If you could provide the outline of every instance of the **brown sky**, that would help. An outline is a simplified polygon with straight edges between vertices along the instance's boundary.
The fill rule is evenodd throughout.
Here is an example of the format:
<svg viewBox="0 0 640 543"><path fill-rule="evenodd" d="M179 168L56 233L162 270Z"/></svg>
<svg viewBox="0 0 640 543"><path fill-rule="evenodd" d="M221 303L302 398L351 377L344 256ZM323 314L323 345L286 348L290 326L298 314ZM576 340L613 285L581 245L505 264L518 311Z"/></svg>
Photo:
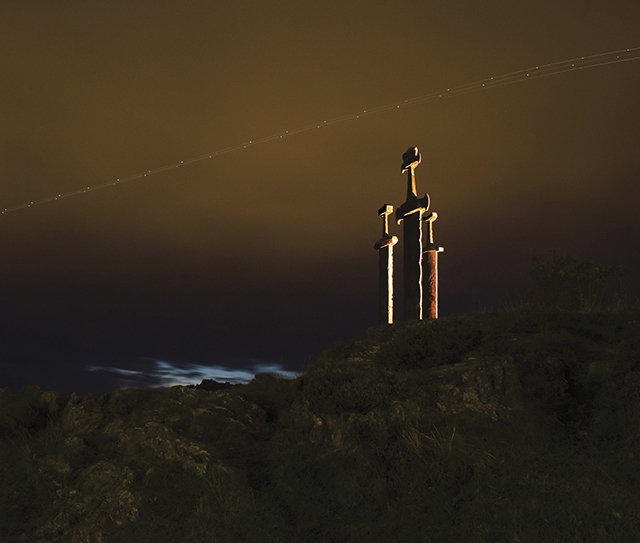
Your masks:
<svg viewBox="0 0 640 543"><path fill-rule="evenodd" d="M61 375L77 389L96 388L82 370L85 364L122 365L144 357L170 359L173 364L251 365L253 360L299 370L322 348L339 339L346 340L375 323L377 210L383 203L402 204L406 192L400 157L407 147L418 145L424 159L417 171L419 192L429 192L438 217L435 240L447 250L441 258L441 313L499 307L525 288L531 255L557 250L613 264L638 265L640 172L640 61L573 72L469 94L336 124L108 188L3 215L0 219L0 305L6 350L0 368L11 386L45 380L43 371ZM163 166L298 127L538 65L640 45L640 4L635 1L590 2L567 1L301 2L220 1L216 2L39 2L11 0L0 5L0 205L2 209ZM58 389L61 378L46 377Z"/></svg>

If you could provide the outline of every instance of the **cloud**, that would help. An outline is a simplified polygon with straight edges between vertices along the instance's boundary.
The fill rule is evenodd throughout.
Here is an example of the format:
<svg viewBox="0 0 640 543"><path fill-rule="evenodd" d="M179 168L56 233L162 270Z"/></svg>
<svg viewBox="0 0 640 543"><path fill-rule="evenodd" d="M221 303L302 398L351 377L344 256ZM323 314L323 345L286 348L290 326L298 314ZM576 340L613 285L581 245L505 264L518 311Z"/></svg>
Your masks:
<svg viewBox="0 0 640 543"><path fill-rule="evenodd" d="M128 376L139 375L143 375L143 372L134 370L129 370L120 368L116 368L99 366L88 366L85 368L89 371L107 371L122 375Z"/></svg>
<svg viewBox="0 0 640 543"><path fill-rule="evenodd" d="M87 365L85 370L93 372L110 372L121 376L117 383L122 387L151 388L161 388L179 385L197 384L205 379L211 379L216 381L237 384L246 383L252 380L256 374L265 373L284 378L296 378L300 373L284 370L280 364L269 364L256 361L248 368L232 368L221 366L209 366L197 364L187 364L179 365L164 361L153 359L145 359L153 363L150 368L142 370L135 370L106 366Z"/></svg>

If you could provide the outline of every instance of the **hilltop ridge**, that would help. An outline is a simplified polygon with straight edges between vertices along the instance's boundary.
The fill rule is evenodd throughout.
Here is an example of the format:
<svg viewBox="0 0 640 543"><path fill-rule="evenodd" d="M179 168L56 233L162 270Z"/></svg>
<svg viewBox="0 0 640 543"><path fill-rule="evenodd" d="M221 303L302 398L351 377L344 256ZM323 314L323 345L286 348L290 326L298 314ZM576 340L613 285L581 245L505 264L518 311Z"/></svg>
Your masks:
<svg viewBox="0 0 640 543"><path fill-rule="evenodd" d="M1 542L230 541L568 541L631 541L639 538L640 492L637 452L640 434L640 313L576 314L519 310L455 315L433 321L412 322L371 328L360 338L325 351L299 378L288 380L261 375L245 386L173 387L162 391L127 389L108 394L63 395L40 386L0 390L0 538Z"/></svg>

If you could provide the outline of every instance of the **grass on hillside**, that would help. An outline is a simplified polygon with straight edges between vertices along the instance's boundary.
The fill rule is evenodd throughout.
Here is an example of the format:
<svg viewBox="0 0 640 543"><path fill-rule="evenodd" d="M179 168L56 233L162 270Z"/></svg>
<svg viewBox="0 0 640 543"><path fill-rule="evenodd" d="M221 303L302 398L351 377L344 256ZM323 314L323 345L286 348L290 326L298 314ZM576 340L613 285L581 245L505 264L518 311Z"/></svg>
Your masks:
<svg viewBox="0 0 640 543"><path fill-rule="evenodd" d="M298 379L258 379L230 390L265 409L269 434L252 436L224 426L223 421L196 414L188 405L175 415L179 435L192 441L212 458L202 476L168 461L150 473L141 470L147 459L122 454L112 440L97 432L77 440L61 431L60 424L37 389L4 395L0 412L0 540L8 543L33 532L60 507L55 490L41 472L42 461L70 465L68 485L85 469L104 459L135 474L130 491L141 500L137 519L105 530L103 541L257 542L370 542L627 541L640 540L640 473L637 454L640 441L640 313L584 314L523 309L512 311L455 315L437 320L371 328L363 337L327 351ZM518 405L509 421L496 421L481 415L444 414L435 408L427 390L431 368L466 361L470 356L507 358L517 366L521 392L517 398L501 398ZM120 392L117 411L134 425L144 423L145 410L162 410L168 391L131 391ZM65 534L59 541L72 541L74 534Z"/></svg>

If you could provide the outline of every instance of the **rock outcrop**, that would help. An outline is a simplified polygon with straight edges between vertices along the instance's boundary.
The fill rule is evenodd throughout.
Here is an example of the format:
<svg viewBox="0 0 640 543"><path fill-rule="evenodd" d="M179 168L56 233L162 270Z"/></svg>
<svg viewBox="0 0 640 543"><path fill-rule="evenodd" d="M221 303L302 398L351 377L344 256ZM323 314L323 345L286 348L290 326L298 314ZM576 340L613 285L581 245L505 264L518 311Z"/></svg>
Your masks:
<svg viewBox="0 0 640 543"><path fill-rule="evenodd" d="M63 396L40 387L28 387L17 393L4 388L0 394L3 409L2 432L24 438L25 428L34 433L40 428L26 459L49 498L52 518L45 519L28 540L40 542L99 543L107 531L135 520L146 503L141 491L147 478L166 472L167 466L203 479L211 463L224 467L226 452L240 446L248 439L265 439L269 433L265 411L254 403L225 391L211 392L184 387L174 387L165 391L121 390L111 394L74 394L66 401ZM218 447L211 448L213 439Z"/></svg>
<svg viewBox="0 0 640 543"><path fill-rule="evenodd" d="M482 314L372 329L360 339L327 352L294 381L261 375L246 385L206 384L162 390L122 390L109 394L73 394L70 398L34 385L17 392L0 388L0 543L107 543L113 541L194 541L266 543L289 541L418 541L428 534L432 541L611 541L639 540L637 454L640 414L640 319L622 315L594 316Z"/></svg>

